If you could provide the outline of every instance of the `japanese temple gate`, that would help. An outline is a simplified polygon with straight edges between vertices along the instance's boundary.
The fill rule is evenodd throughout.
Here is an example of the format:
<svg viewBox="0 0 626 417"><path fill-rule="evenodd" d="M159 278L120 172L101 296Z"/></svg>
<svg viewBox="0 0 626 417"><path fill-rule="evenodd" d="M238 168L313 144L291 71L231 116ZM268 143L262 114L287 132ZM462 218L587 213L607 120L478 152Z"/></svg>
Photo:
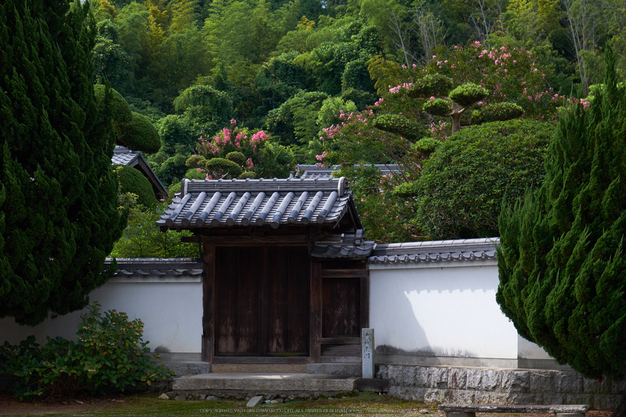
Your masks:
<svg viewBox="0 0 626 417"><path fill-rule="evenodd" d="M202 360L214 363L275 363L360 362L360 328L368 327L369 307L369 276L366 261L374 246L373 242L363 242L363 229L345 178L301 179L290 178L267 180L183 180L180 194L157 223L162 229L189 230L195 235L185 240L200 243L203 262L203 319Z"/></svg>

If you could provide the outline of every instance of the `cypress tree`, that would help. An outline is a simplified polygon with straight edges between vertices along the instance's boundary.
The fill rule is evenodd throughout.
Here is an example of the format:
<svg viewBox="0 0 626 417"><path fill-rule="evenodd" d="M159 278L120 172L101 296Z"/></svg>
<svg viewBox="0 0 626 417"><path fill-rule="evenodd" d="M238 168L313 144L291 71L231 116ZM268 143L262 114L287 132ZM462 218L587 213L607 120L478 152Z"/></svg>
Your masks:
<svg viewBox="0 0 626 417"><path fill-rule="evenodd" d="M540 345L560 363L566 363L587 377L620 380L626 377L626 258L623 254L626 223L626 92L616 84L613 53L607 48L604 86L587 108L581 104L571 107L562 113L545 161L546 177L540 188L526 196L525 200L514 207L502 211L500 218L501 243L497 253L500 283L496 297L504 313L511 319L522 336Z"/></svg>
<svg viewBox="0 0 626 417"><path fill-rule="evenodd" d="M95 25L89 15L88 6L61 0L4 0L0 5L0 125L0 317L14 317L18 323L33 325L45 319L49 313L64 314L87 305L89 292L101 285L111 276L112 270L102 272L103 261L125 226L125 217L117 210L117 182L110 166L114 143L108 99L99 107L94 99L92 52L95 40Z"/></svg>

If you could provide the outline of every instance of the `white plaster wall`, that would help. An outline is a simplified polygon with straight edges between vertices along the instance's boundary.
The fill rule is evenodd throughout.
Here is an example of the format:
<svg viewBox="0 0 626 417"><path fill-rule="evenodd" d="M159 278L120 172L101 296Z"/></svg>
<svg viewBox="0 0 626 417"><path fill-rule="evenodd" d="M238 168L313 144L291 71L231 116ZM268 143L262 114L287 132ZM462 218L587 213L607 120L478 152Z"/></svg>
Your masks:
<svg viewBox="0 0 626 417"><path fill-rule="evenodd" d="M532 342L527 340L520 336L518 336L518 357L522 359L545 360L554 360L543 348Z"/></svg>
<svg viewBox="0 0 626 417"><path fill-rule="evenodd" d="M149 341L150 350L154 351L159 346L171 352L182 353L201 353L202 317L202 285L199 278L186 278L166 279L154 278L114 278L90 294L90 300L100 302L103 311L114 309L128 314L129 319L141 319L144 323L143 341ZM50 319L34 327L16 325L13 319L0 319L0 345L6 340L13 345L31 335L35 335L38 343L45 343L46 336L55 337L74 338L81 312L76 312Z"/></svg>
<svg viewBox="0 0 626 417"><path fill-rule="evenodd" d="M370 265L370 326L375 328L376 346L386 345L405 352L429 355L483 358L518 359L518 334L512 323L504 316L495 300L498 281L496 261L475 261L467 264L420 264Z"/></svg>

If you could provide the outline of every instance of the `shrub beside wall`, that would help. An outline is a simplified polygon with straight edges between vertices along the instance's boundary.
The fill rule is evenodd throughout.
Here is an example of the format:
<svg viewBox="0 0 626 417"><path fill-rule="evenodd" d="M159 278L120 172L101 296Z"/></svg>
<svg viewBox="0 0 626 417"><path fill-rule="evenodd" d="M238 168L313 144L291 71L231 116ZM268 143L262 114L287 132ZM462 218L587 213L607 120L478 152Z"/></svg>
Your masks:
<svg viewBox="0 0 626 417"><path fill-rule="evenodd" d="M101 394L109 392L123 391L142 382L149 385L153 382L167 379L172 376L172 372L152 362L146 342L142 341L143 323L138 319L129 321L126 313L110 310L101 315L100 306L96 302L81 319L78 328L76 342L61 338L49 339L43 347L36 343L33 335L16 346L6 343L0 347L0 373L12 374L17 378L12 390L20 399L69 397L80 394Z"/></svg>

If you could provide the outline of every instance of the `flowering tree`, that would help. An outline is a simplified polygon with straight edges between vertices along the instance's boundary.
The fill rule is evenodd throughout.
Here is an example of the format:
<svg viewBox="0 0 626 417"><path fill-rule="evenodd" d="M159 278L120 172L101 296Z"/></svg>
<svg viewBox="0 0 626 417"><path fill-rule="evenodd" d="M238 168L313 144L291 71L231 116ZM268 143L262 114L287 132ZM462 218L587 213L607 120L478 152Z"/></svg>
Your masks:
<svg viewBox="0 0 626 417"><path fill-rule="evenodd" d="M262 130L253 132L247 128L237 127L237 121L232 119L229 128L224 128L212 139L199 138L196 149L199 153L187 159L187 166L192 169L185 176L197 179L204 178L210 179L229 178L260 178L287 177L295 166L293 153L290 149L271 141L271 137Z"/></svg>
<svg viewBox="0 0 626 417"><path fill-rule="evenodd" d="M401 65L385 61L378 57L370 60L370 72L377 81L376 87L381 97L366 111L339 114L341 122L325 129L320 141L324 151L317 156L321 164L343 164L341 174L352 178L352 186L369 236L381 242L399 238L414 239L424 238L425 234L413 219L412 200L401 185L414 182L420 177L423 163L451 134L465 124L477 124L492 120L504 120L519 116L542 120L556 120L557 108L565 102L565 98L554 93L546 85L544 72L538 68L531 53L519 48L504 47L487 49L477 42L467 47L456 46L451 50L440 48L425 67ZM400 164L401 170L388 177L378 173L376 187L370 186L374 173L362 171L361 166L375 164ZM385 228L380 227L384 218Z"/></svg>

